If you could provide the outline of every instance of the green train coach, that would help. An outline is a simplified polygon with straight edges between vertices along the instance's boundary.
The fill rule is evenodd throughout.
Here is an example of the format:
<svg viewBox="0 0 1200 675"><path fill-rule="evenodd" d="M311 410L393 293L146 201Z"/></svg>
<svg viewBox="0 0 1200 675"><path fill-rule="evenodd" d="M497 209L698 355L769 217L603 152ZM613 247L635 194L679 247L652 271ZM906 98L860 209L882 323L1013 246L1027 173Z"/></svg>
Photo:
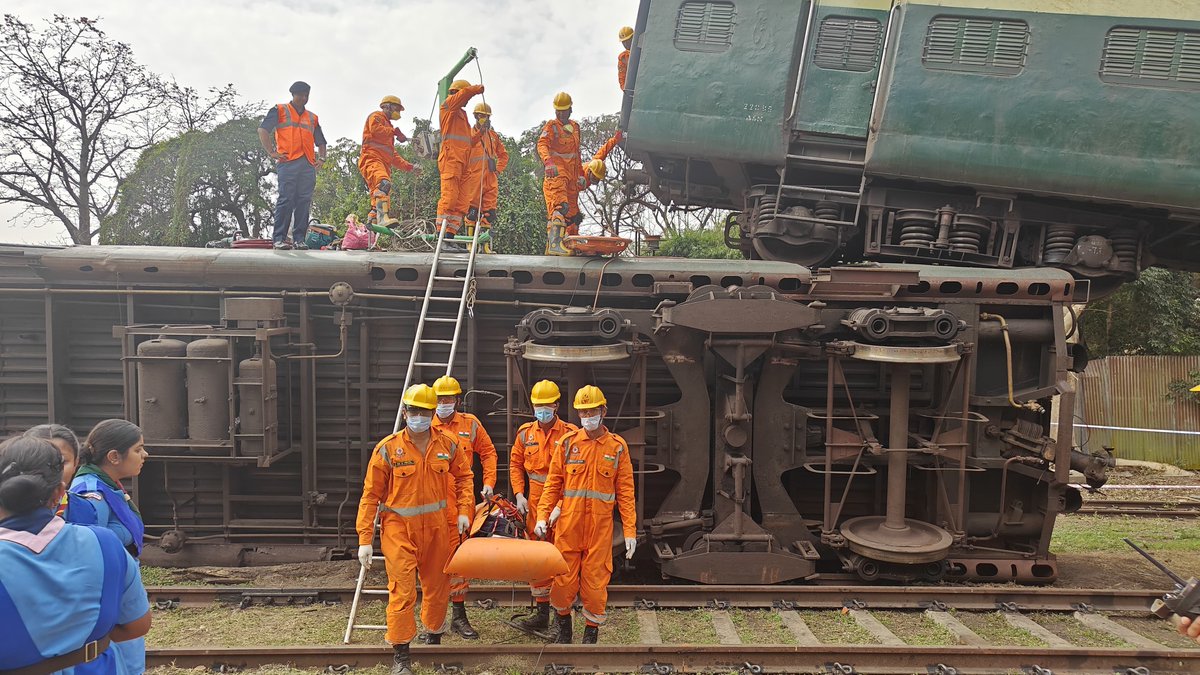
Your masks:
<svg viewBox="0 0 1200 675"><path fill-rule="evenodd" d="M1200 2L1185 0L642 0L621 116L630 155L644 166L639 175L665 203L728 209L725 242L750 257L816 265L864 260L897 261L1003 268L1055 266L1088 280L1094 297L1154 265L1200 271Z"/></svg>

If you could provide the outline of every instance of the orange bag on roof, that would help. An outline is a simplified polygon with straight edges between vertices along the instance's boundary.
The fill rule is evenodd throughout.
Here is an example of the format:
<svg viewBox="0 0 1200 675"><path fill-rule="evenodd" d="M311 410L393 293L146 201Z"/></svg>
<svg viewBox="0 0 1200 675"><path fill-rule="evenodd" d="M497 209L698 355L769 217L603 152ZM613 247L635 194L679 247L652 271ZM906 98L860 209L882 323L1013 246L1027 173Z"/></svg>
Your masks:
<svg viewBox="0 0 1200 675"><path fill-rule="evenodd" d="M614 255L625 251L632 240L620 237L598 236L572 235L563 238L563 246L579 255L587 256Z"/></svg>

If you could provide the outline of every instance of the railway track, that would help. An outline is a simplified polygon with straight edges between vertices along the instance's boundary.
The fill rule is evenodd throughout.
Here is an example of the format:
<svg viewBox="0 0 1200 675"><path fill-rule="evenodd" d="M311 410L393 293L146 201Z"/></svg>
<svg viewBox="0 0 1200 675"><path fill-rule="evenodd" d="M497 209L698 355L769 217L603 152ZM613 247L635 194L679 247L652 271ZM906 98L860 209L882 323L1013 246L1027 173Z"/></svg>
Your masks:
<svg viewBox="0 0 1200 675"><path fill-rule="evenodd" d="M486 668L492 672L549 673L649 673L655 675L706 672L750 674L783 673L819 673L831 675L911 673L958 674L1012 672L1045 675L1056 673L1095 673L1136 675L1200 672L1200 650L1170 648L1111 619L1107 613L1147 614L1150 603L1160 595L1153 591L997 587L733 586L610 586L609 606L634 609L625 620L637 622L638 644L560 645L506 643L502 635L498 644L413 645L414 661L439 672L460 673ZM357 639L375 644L238 648L161 648L148 651L148 666L202 667L223 672L276 664L338 672L390 663L391 651L378 643L378 634L364 633ZM348 602L352 588L276 589L222 587L150 587L151 600L161 609L224 603L244 607ZM873 612L898 610L928 619L946 629L958 643L942 646L913 646L882 623ZM878 644L822 644L804 619L806 610L835 610L851 619ZM659 624L675 615L655 610L705 610L720 644L670 644ZM771 611L797 644L744 644L733 619L738 610ZM1126 647L1079 647L1038 623L1030 611L1062 614ZM992 645L968 626L970 614L998 614L1012 629L1030 634L1045 646L1031 647ZM528 591L520 585L473 586L469 600L485 609L528 606Z"/></svg>
<svg viewBox="0 0 1200 675"><path fill-rule="evenodd" d="M1150 590L1064 589L1042 587L982 586L814 586L780 585L754 586L690 585L613 585L608 588L608 603L610 607L644 609L835 609L843 607L907 610L939 608L973 611L999 610L1038 611L1146 611L1162 593ZM354 588L251 588L231 586L188 587L187 586L148 587L151 604L162 609L203 606L215 603L242 606L275 606L350 603ZM530 606L530 595L524 585L480 585L469 588L468 602L483 608ZM365 599L381 601L387 596L365 595Z"/></svg>
<svg viewBox="0 0 1200 675"><path fill-rule="evenodd" d="M1076 513L1086 515L1116 515L1140 517L1174 517L1191 518L1200 517L1200 501L1186 499L1177 501L1149 500L1109 500L1087 499Z"/></svg>

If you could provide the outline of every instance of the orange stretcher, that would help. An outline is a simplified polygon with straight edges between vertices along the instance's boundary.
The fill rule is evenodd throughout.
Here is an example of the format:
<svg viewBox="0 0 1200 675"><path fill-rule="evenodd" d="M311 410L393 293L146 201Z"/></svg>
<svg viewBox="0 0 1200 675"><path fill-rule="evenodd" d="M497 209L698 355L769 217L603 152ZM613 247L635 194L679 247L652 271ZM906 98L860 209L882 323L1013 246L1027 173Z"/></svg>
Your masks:
<svg viewBox="0 0 1200 675"><path fill-rule="evenodd" d="M592 256L615 255L625 251L631 242L630 239L620 237L600 236L570 235L562 239L564 247L578 255L585 256Z"/></svg>
<svg viewBox="0 0 1200 675"><path fill-rule="evenodd" d="M544 581L567 571L567 565L561 554L552 543L528 539L524 519L511 502L497 495L477 506L470 537L462 542L444 569L447 574L468 579L480 579L530 583Z"/></svg>

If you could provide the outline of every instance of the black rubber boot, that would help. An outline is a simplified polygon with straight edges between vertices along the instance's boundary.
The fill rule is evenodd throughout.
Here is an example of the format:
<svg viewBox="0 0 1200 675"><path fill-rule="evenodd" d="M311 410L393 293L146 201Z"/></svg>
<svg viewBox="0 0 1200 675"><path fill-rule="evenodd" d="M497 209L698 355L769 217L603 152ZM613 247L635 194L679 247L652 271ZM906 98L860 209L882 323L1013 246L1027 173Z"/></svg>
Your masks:
<svg viewBox="0 0 1200 675"><path fill-rule="evenodd" d="M548 602L536 603L536 613L532 616L518 622L521 626L528 630L535 631L544 631L549 628L550 606Z"/></svg>
<svg viewBox="0 0 1200 675"><path fill-rule="evenodd" d="M557 615L557 633L554 642L556 644L571 644L573 637L573 616L569 613L565 615Z"/></svg>
<svg viewBox="0 0 1200 675"><path fill-rule="evenodd" d="M442 633L427 633L425 637L424 643L428 645L440 645L442 638Z"/></svg>
<svg viewBox="0 0 1200 675"><path fill-rule="evenodd" d="M475 640L479 638L479 633L471 626L466 614L464 602L453 602L451 630L463 638L470 640Z"/></svg>
<svg viewBox="0 0 1200 675"><path fill-rule="evenodd" d="M392 666L391 675L413 675L411 668L411 664L409 648L409 644L394 644L393 668Z"/></svg>
<svg viewBox="0 0 1200 675"><path fill-rule="evenodd" d="M598 640L598 626L587 625L582 638L582 644L596 644Z"/></svg>

